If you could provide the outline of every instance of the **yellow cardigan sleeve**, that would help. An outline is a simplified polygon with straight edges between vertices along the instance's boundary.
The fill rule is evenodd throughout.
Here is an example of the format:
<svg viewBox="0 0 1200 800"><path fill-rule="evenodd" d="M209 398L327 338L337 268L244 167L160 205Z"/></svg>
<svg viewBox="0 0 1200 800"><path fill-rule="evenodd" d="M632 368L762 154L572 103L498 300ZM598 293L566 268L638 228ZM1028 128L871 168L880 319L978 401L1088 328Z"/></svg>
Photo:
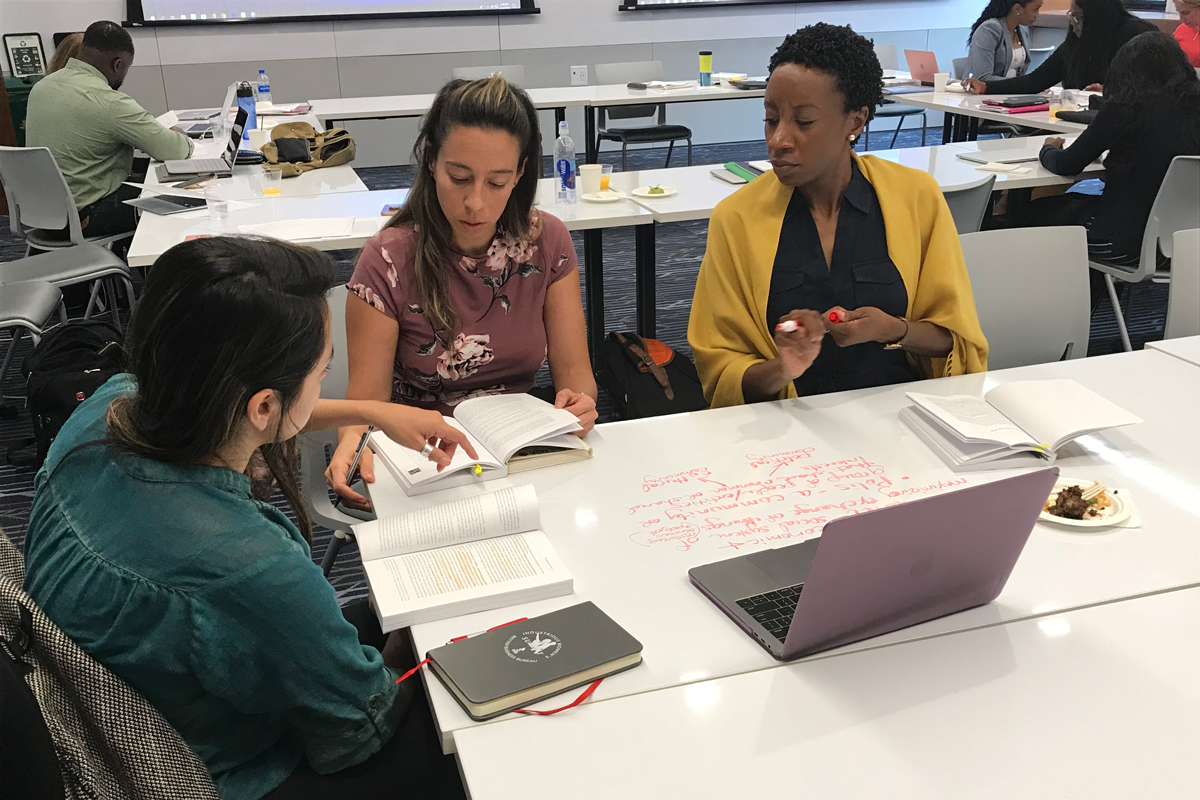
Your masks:
<svg viewBox="0 0 1200 800"><path fill-rule="evenodd" d="M939 186L931 175L864 155L858 163L876 190L884 217L890 255L903 277L909 297L908 320L934 323L948 330L953 338L952 350L946 358L913 357L927 377L941 377L986 371L988 346L979 322L970 282L954 220Z"/></svg>
<svg viewBox="0 0 1200 800"><path fill-rule="evenodd" d="M698 277L689 321L688 338L706 399L713 408L743 404L742 380L747 368L778 356L772 335L766 326L765 312L770 280L783 214L774 212L778 201L761 203L763 186L755 186L756 180L717 206L709 223L707 246ZM779 395L780 399L797 396L791 383Z"/></svg>

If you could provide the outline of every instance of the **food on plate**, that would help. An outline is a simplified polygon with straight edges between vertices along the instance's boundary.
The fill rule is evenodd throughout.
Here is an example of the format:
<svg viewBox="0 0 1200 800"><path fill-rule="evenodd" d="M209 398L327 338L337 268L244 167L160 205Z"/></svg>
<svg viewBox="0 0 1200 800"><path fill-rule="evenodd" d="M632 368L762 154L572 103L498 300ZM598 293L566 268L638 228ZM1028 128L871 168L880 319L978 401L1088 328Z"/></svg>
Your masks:
<svg viewBox="0 0 1200 800"><path fill-rule="evenodd" d="M1066 519L1081 520L1102 520L1112 515L1115 511L1114 503L1107 491L1102 491L1095 496L1088 499L1083 498L1087 491L1081 486L1077 485L1061 486L1057 492L1048 499L1043 510L1052 515Z"/></svg>
<svg viewBox="0 0 1200 800"><path fill-rule="evenodd" d="M665 194L665 190L660 186L653 186L648 189L647 193L652 195L659 194Z"/></svg>

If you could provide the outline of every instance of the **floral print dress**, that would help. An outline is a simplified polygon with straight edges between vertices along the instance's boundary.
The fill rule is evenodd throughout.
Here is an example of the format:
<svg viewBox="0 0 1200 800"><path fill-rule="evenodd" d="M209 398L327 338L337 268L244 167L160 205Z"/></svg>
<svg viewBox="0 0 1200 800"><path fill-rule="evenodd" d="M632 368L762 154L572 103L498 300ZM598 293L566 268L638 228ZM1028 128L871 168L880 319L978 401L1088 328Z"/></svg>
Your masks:
<svg viewBox="0 0 1200 800"><path fill-rule="evenodd" d="M517 240L498 234L485 256L475 258L455 253L447 254L450 299L459 317L459 326L452 336L435 331L423 312L416 288L413 264L415 237L411 227L389 227L369 241L362 252L347 287L380 312L399 323L399 334L393 372L392 401L452 414L455 406L468 398L485 395L528 392L548 352L543 314L547 291L552 283L575 273L578 263L572 240L561 220L543 213L543 231L535 241Z"/></svg>

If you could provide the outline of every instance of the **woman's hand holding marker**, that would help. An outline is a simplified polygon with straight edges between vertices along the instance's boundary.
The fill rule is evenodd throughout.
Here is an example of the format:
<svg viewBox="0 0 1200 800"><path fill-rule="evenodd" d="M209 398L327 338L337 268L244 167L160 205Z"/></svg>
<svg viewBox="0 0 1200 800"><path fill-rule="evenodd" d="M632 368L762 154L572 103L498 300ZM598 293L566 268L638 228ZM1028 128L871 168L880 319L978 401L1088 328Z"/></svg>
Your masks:
<svg viewBox="0 0 1200 800"><path fill-rule="evenodd" d="M826 331L820 316L814 310L796 310L784 317L776 327L775 342L778 349L783 369L790 381L804 373L820 353L821 345Z"/></svg>
<svg viewBox="0 0 1200 800"><path fill-rule="evenodd" d="M845 347L866 342L893 343L903 338L909 328L905 322L875 307L863 307L848 311L839 306L827 311L822 321L838 346Z"/></svg>

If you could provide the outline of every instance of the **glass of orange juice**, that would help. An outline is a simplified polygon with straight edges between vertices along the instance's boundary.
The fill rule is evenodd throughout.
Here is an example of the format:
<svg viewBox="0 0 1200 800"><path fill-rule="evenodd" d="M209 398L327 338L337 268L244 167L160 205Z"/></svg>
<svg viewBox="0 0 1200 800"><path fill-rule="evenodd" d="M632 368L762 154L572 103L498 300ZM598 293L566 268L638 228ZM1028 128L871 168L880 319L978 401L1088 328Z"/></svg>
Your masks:
<svg viewBox="0 0 1200 800"><path fill-rule="evenodd" d="M610 183L613 170L613 166L609 164L601 164L600 191L608 191L610 187Z"/></svg>

